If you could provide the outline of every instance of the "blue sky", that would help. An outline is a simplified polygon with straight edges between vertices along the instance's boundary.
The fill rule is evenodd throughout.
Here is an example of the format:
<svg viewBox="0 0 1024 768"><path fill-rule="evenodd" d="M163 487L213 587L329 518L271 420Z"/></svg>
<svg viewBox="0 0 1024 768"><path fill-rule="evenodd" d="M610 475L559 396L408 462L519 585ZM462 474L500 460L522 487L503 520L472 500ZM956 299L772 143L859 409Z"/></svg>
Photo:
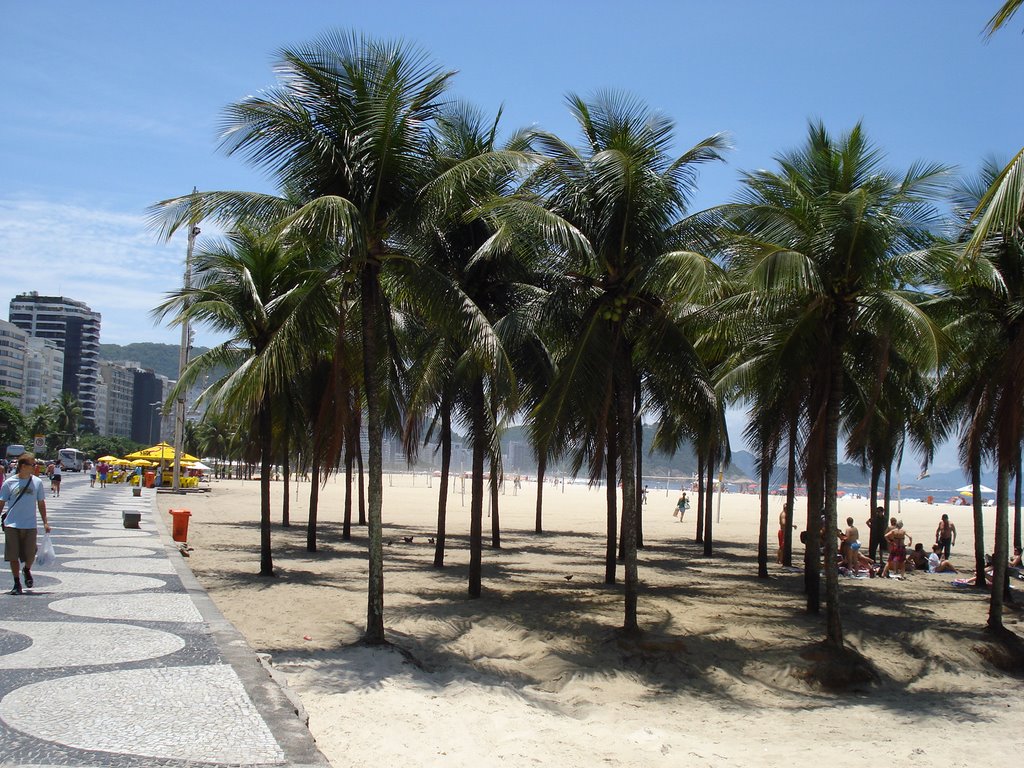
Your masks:
<svg viewBox="0 0 1024 768"><path fill-rule="evenodd" d="M507 130L534 124L575 138L563 96L609 88L627 90L676 120L679 150L714 132L727 131L734 146L727 163L702 173L695 209L730 200L740 171L772 166L773 156L802 142L808 119L820 118L836 133L862 119L872 140L886 151L891 167L904 170L914 160L938 161L971 172L986 155L1007 158L1024 144L1020 93L1024 44L1019 20L988 42L980 32L1000 0L865 0L855 3L832 0L621 2L352 2L104 2L0 1L0 181L0 258L28 268L7 269L1 282L0 302L24 290L63 294L86 302L103 316L103 342L178 341L178 331L153 324L148 313L166 291L180 285L185 251L184 233L163 244L145 227L144 210L158 200L200 189L271 190L268 179L217 149L217 125L224 106L273 84L274 51L310 40L334 27L416 42L444 66L458 71L453 93L492 112L503 104ZM212 341L198 328L198 345Z"/></svg>

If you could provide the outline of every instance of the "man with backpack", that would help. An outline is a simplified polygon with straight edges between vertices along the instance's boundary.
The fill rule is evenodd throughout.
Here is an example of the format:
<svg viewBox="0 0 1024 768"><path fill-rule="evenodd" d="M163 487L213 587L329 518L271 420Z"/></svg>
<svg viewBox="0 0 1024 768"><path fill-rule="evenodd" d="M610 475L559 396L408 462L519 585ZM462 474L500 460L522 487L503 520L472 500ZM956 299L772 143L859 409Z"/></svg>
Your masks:
<svg viewBox="0 0 1024 768"><path fill-rule="evenodd" d="M26 588L33 588L31 569L37 550L37 531L36 512L37 508L46 532L50 533L51 528L48 522L45 499L46 494L42 481L34 474L35 460L34 454L26 453L17 458L17 474L6 480L0 488L0 512L5 540L5 558L10 564L15 584L8 594L15 595L22 594L21 571L22 562Z"/></svg>

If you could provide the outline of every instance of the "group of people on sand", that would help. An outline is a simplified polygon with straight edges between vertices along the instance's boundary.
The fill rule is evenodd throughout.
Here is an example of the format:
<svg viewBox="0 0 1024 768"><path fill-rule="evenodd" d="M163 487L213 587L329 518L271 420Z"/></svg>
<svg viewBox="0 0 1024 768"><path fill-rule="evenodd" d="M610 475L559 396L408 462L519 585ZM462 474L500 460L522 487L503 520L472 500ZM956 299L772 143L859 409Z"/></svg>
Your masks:
<svg viewBox="0 0 1024 768"><path fill-rule="evenodd" d="M905 528L902 520L892 516L882 538L889 556L884 565L877 564L873 558L862 555L859 533L852 517L846 518L847 529L837 532L840 543L840 568L850 575L856 575L866 570L869 576L892 577L903 580L908 571L918 570L929 573L957 573L956 569L949 560L950 551L956 540L956 529L947 514L943 514L936 529L935 543L927 554L922 543L914 544L913 538ZM875 514L883 510L879 507ZM867 525L873 524L869 518Z"/></svg>
<svg viewBox="0 0 1024 768"><path fill-rule="evenodd" d="M846 517L846 530L836 530L839 543L838 552L838 568L842 574L854 576L865 574L872 578L877 577L903 579L910 570L931 573L957 573L956 569L950 561L950 552L956 541L956 528L947 515L943 513L935 533L935 543L928 553L921 542L914 544L913 538L905 528L902 520L891 517L874 550L867 554L862 551L860 532L852 517ZM778 541L779 545L777 561L782 564L787 520L785 504L779 515ZM884 520L884 507L877 507L875 515ZM875 521L869 519L866 523L869 529ZM801 541L806 541L804 532L801 536ZM877 550L879 560L875 560Z"/></svg>

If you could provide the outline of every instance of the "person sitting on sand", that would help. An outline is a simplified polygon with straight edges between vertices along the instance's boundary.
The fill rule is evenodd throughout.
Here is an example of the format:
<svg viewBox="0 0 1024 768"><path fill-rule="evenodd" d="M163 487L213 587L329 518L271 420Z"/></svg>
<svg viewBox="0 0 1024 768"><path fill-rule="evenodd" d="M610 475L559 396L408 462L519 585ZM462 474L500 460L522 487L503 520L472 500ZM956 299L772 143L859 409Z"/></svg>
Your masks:
<svg viewBox="0 0 1024 768"><path fill-rule="evenodd" d="M905 579L907 553L906 546L913 543L913 539L903 527L903 521L894 519L895 527L886 533L886 538L889 543L889 557L882 574L883 578L889 575L891 570L897 570L896 578Z"/></svg>
<svg viewBox="0 0 1024 768"><path fill-rule="evenodd" d="M918 570L926 572L929 570L928 565L929 556L924 550L922 542L918 542L914 547L914 549L907 554L907 564L910 570Z"/></svg>
<svg viewBox="0 0 1024 768"><path fill-rule="evenodd" d="M941 558L940 553L943 548L940 544L934 544L932 548L932 552L928 557L928 565L927 572L932 573L942 573L946 572L955 573L957 572L956 568L947 560Z"/></svg>

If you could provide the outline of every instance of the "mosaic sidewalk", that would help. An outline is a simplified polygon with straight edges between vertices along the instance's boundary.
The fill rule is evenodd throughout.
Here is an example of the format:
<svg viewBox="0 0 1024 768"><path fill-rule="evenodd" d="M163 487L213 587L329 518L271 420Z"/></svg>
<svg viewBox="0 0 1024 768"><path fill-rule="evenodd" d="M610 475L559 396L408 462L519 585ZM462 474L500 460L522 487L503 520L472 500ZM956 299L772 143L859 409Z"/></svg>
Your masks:
<svg viewBox="0 0 1024 768"><path fill-rule="evenodd" d="M328 766L289 699L234 628L221 616L191 574L158 515L152 490L134 498L126 487L90 488L86 476L65 475L60 497L46 499L58 563L52 568L34 568L35 587L20 596L0 595L0 766L85 766L187 768L194 766ZM123 528L122 510L142 513L140 529ZM12 582L8 564L4 563L0 584L6 593Z"/></svg>

